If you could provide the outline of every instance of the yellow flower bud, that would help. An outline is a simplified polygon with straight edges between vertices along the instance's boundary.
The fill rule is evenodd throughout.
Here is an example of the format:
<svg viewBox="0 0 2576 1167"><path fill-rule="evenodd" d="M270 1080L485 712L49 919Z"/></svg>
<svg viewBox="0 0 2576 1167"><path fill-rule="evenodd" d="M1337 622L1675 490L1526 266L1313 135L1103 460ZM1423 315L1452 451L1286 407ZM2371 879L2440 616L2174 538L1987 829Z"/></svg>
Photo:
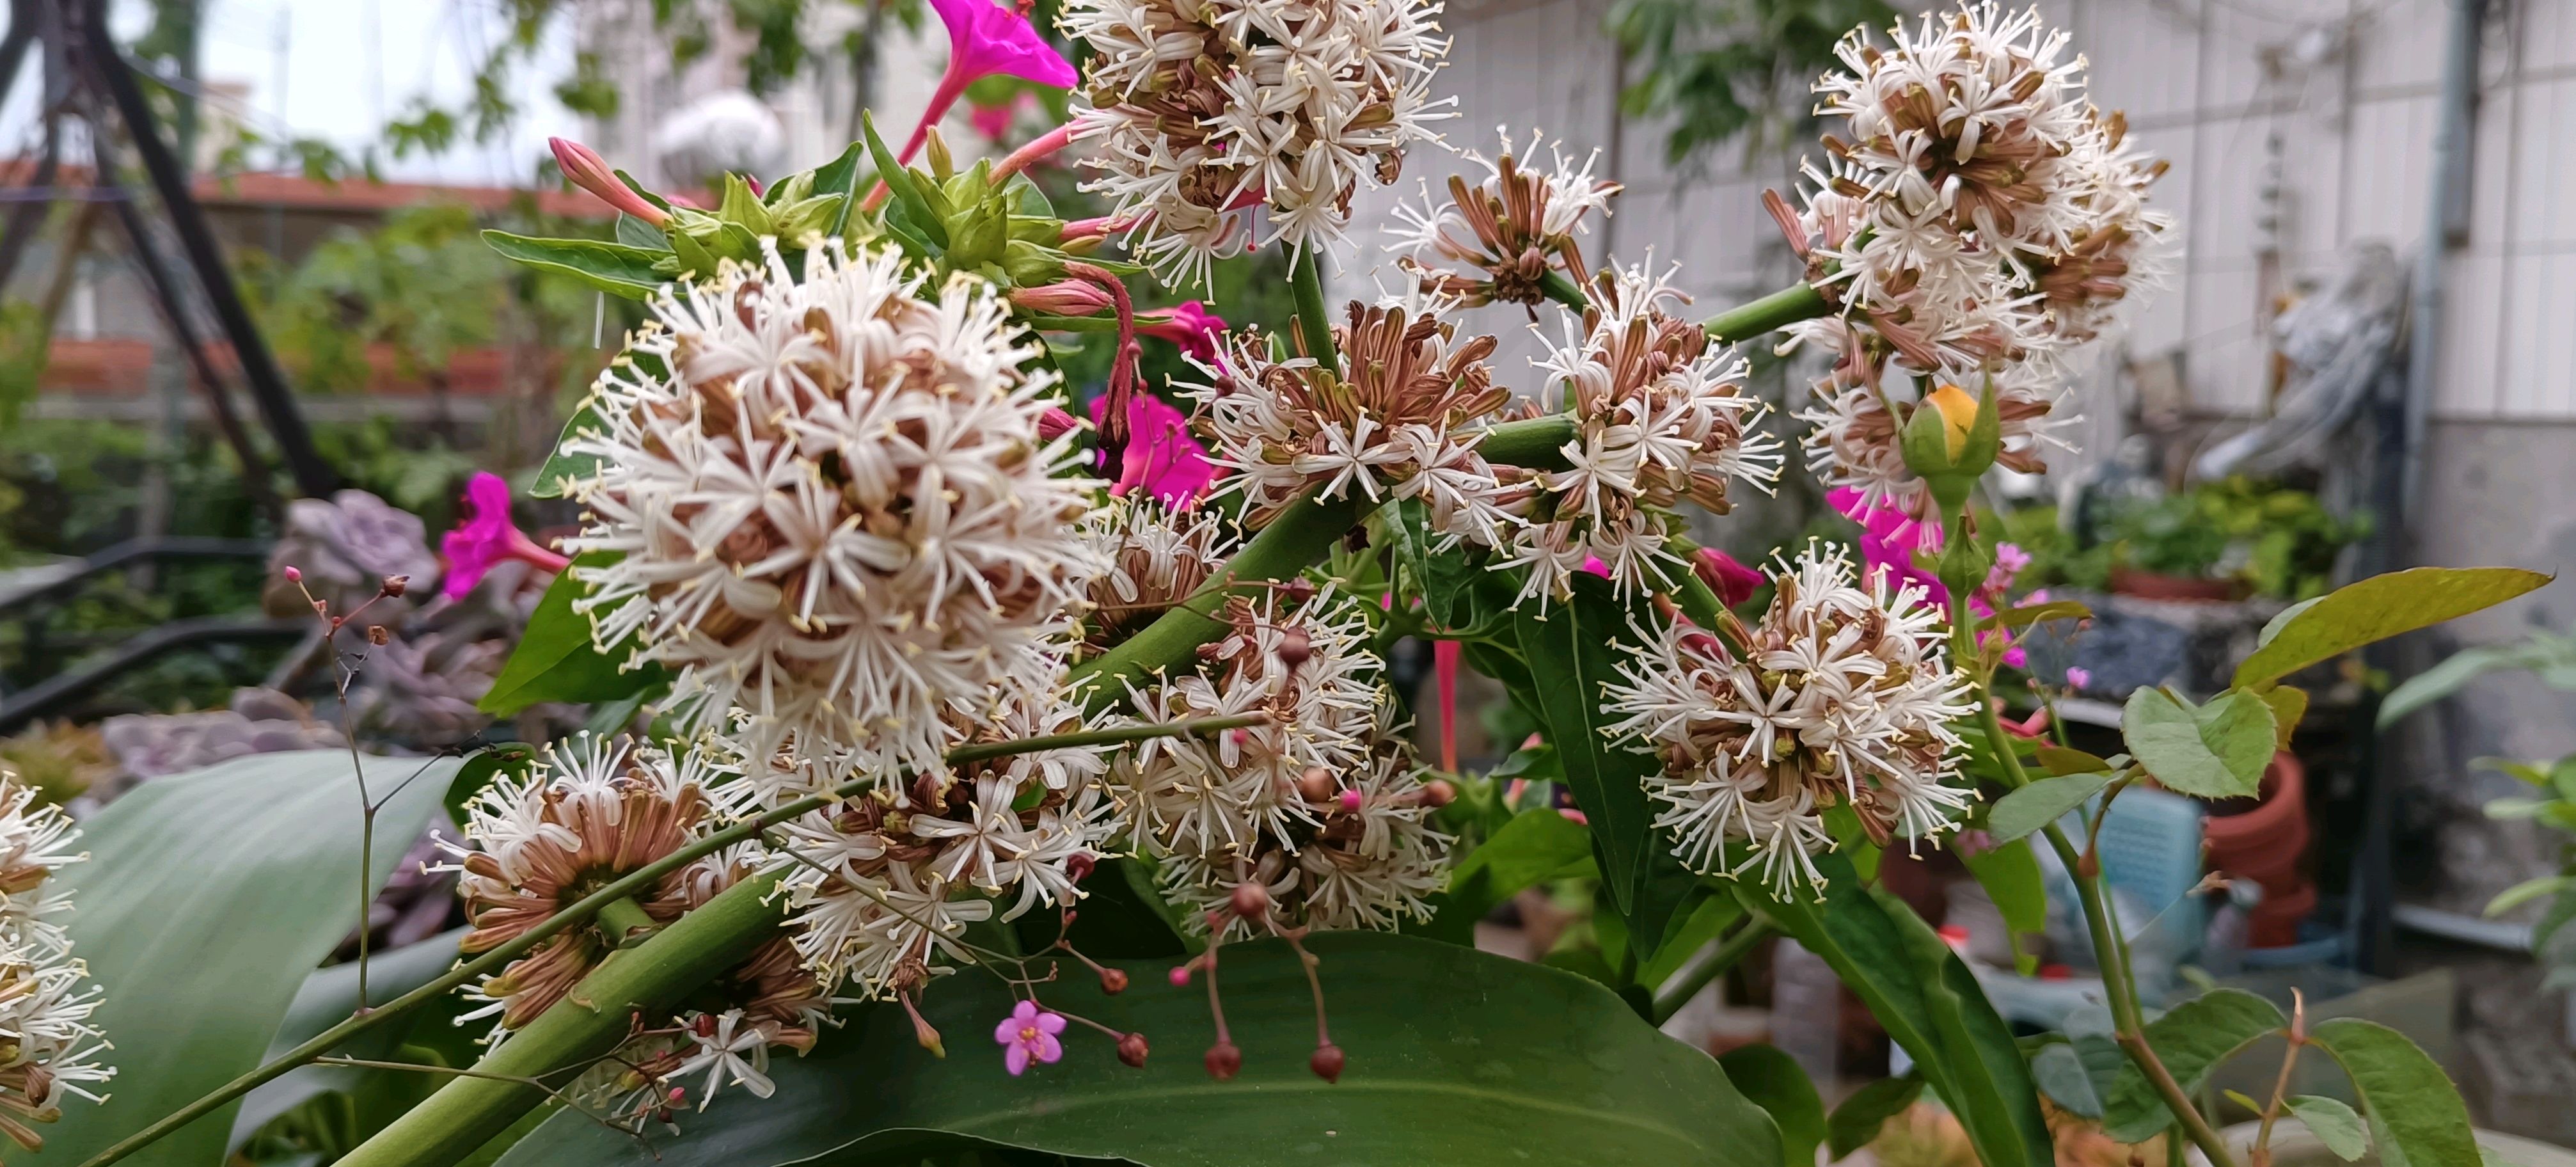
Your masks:
<svg viewBox="0 0 2576 1167"><path fill-rule="evenodd" d="M1979 410L1978 399L1956 385L1944 383L1926 397L1924 402L1937 410L1942 420L1946 447L1949 457L1954 460L1958 459L1966 447Z"/></svg>

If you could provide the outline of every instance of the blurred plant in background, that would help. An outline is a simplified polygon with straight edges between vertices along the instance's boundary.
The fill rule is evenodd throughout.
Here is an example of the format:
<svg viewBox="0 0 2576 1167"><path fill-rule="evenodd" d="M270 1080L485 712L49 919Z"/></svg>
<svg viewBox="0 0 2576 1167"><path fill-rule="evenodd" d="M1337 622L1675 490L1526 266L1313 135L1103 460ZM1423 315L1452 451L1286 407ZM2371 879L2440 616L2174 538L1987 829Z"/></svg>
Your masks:
<svg viewBox="0 0 2576 1167"><path fill-rule="evenodd" d="M1609 27L1642 69L1621 93L1621 112L1630 117L1671 119L1663 140L1666 162L1676 164L1739 135L1748 158L1811 138L1818 119L1809 96L1810 82L1835 64L1834 47L1855 25L1884 26L1895 18L1895 10L1881 0L1622 0L1609 11Z"/></svg>

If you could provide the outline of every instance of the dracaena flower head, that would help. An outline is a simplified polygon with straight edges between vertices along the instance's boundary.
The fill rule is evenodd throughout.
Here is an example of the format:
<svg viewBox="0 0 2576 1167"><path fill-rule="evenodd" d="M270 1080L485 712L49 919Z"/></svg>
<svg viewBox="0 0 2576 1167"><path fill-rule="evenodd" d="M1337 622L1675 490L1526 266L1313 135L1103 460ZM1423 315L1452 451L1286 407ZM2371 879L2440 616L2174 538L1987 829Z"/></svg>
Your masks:
<svg viewBox="0 0 2576 1167"><path fill-rule="evenodd" d="M844 253L836 241L815 241L797 273L772 246L763 265L725 267L717 279L680 286L654 303L656 316L593 391L599 425L567 440L566 451L598 459L592 475L573 484L590 517L571 549L614 553L614 563L572 569L592 593L581 603L603 647L636 636L635 658L673 669L676 708L691 728L724 729L762 755L792 737L813 754L843 753L872 769L934 769L957 732L951 713L981 709L998 689L1044 683L1061 664L1061 638L1097 564L1077 527L1090 504L1081 479L1058 475L1077 459L1070 434L1042 438L1052 375L1025 367L1038 351L986 283L962 274L933 289L894 252Z"/></svg>
<svg viewBox="0 0 2576 1167"><path fill-rule="evenodd" d="M1076 95L1078 137L1095 143L1091 189L1109 196L1132 246L1167 282L1204 285L1211 260L1254 246L1324 247L1342 240L1356 191L1396 180L1406 149L1428 140L1447 103L1429 97L1429 82L1449 47L1437 28L1438 0L1069 0L1058 19L1064 30L1092 47L1090 73Z"/></svg>
<svg viewBox="0 0 2576 1167"><path fill-rule="evenodd" d="M2167 163L2148 156L2129 142L2125 116L2096 113L2065 162L2073 173L2067 197L2078 218L2063 248L2022 253L2021 260L2036 295L2024 303L2038 318L2028 326L2031 332L2058 346L2079 345L2096 338L2112 321L2133 290L2161 285L2165 278L2173 217L2148 206L2150 187L2166 171Z"/></svg>
<svg viewBox="0 0 2576 1167"><path fill-rule="evenodd" d="M1082 746L988 759L881 782L874 790L792 820L781 828L781 846L795 861L782 870L795 907L795 942L804 964L831 986L847 984L865 996L912 994L964 956L958 940L966 925L987 919L1010 920L1042 907L1069 907L1080 895L1076 882L1122 830L1117 808L1102 794L1112 746ZM962 740L998 742L1098 728L1109 714L1086 714L1063 688L1000 692L987 706L957 718ZM751 782L769 804L818 792L849 778L850 770L811 766L788 753L744 756L744 765L774 771Z"/></svg>
<svg viewBox="0 0 2576 1167"><path fill-rule="evenodd" d="M1451 176L1442 200L1423 183L1420 207L1400 203L1394 212L1402 227L1389 227L1388 249L1398 254L1398 263L1429 290L1454 295L1470 306L1502 301L1533 306L1545 298L1541 280L1553 270L1580 284L1586 271L1577 237L1588 232L1590 215L1608 216L1610 200L1623 188L1617 183L1592 177L1597 150L1576 163L1566 157L1561 146L1533 133L1528 147L1515 151L1507 131L1497 131L1503 138L1501 151L1491 160L1470 149L1461 156L1485 169L1484 179L1471 185L1464 176ZM1538 166L1541 145L1549 151L1546 163Z"/></svg>
<svg viewBox="0 0 2576 1167"><path fill-rule="evenodd" d="M39 1125L59 1120L66 1095L102 1102L93 1088L103 1086L117 1071L98 1060L110 1047L92 1019L102 990L89 981L86 966L75 958L63 925L72 908L71 893L50 878L64 866L88 857L71 849L79 834L61 808L36 805L36 793L7 768L0 768L0 1033L7 1037L0 1056L0 1132L30 1151L43 1146Z"/></svg>
<svg viewBox="0 0 2576 1167"><path fill-rule="evenodd" d="M1949 725L1969 712L1967 681L1943 660L1941 624L1918 589L1892 589L1883 575L1860 581L1842 552L1811 544L1795 561L1780 564L1775 599L1757 624L1710 630L1677 621L1635 630L1645 649L1621 663L1603 708L1624 718L1604 732L1644 740L1663 763L1646 788L1660 808L1654 825L1672 834L1678 855L1696 871L1734 875L1756 872L1779 896L1809 891L1821 882L1812 855L1833 845L1822 816L1830 807L1849 804L1874 842L1929 838L1952 827L1971 794L1946 782L1955 772L1960 741Z"/></svg>
<svg viewBox="0 0 2576 1167"><path fill-rule="evenodd" d="M1828 489L1857 491L1859 509L1885 508L1936 527L1927 546L1938 547L1939 508L1928 485L1907 466L1898 440L1904 419L1889 412L1891 404L1907 416L1917 405L1908 390L1849 383L1839 368L1814 385L1812 404L1795 415L1810 426L1803 439L1807 466ZM2046 447L2069 448L2056 432L2074 420L2058 410L2065 395L2052 361L2029 361L2006 366L1994 376L2001 446L1997 462L2020 473L2044 473ZM1984 375L1953 372L1969 385Z"/></svg>
<svg viewBox="0 0 2576 1167"><path fill-rule="evenodd" d="M1262 525L1311 488L1319 498L1422 499L1445 542L1501 546L1524 492L1475 451L1485 424L1509 401L1509 390L1494 384L1487 360L1498 344L1490 335L1463 335L1448 315L1455 302L1410 295L1375 306L1351 303L1345 322L1333 330L1341 372L1337 375L1306 356L1275 360L1268 336L1248 331L1208 370L1209 382L1188 387L1226 475L1217 491L1242 493L1251 525Z"/></svg>
<svg viewBox="0 0 2576 1167"><path fill-rule="evenodd" d="M1215 510L1176 509L1155 499L1130 496L1094 512L1086 527L1107 570L1093 580L1088 597L1089 613L1085 622L1085 645L1092 651L1101 651L1196 592L1233 553L1235 543Z"/></svg>
<svg viewBox="0 0 2576 1167"><path fill-rule="evenodd" d="M1386 928L1427 911L1422 898L1440 886L1448 841L1425 822L1435 804L1381 712L1380 663L1366 650L1367 612L1328 587L1306 596L1235 597L1222 612L1230 631L1201 652L1209 667L1133 691L1133 705L1147 722L1263 712L1268 723L1224 732L1211 740L1164 738L1142 742L1111 770L1111 789L1131 810L1136 845L1158 859L1167 893L1204 910L1185 924L1205 931L1205 913L1226 906L1236 886L1258 882L1288 926ZM1253 935L1256 924L1228 915L1228 935Z"/></svg>
<svg viewBox="0 0 2576 1167"><path fill-rule="evenodd" d="M472 928L460 945L468 953L480 953L510 942L613 879L661 859L705 834L718 808L709 793L716 776L691 753L677 754L586 733L547 749L523 775L499 777L467 804L463 842L443 842ZM499 1030L518 1029L557 1001L617 945L594 926L560 931L467 993L487 1004L467 1016L498 1015ZM649 916L666 923L687 908L685 872L672 872L639 902Z"/></svg>
<svg viewBox="0 0 2576 1167"><path fill-rule="evenodd" d="M1665 545L1676 519L1670 510L1684 499L1720 515L1730 510L1729 483L1737 480L1768 490L1782 466L1778 440L1749 428L1768 410L1742 385L1747 365L1697 323L1675 314L1688 298L1639 267L1601 278L1580 321L1568 323L1564 343L1538 363L1548 376L1548 406L1572 418L1576 434L1565 448L1568 469L1538 473L1525 524L1514 531L1513 560L1531 568L1524 596L1563 598L1588 559L1597 558L1623 593L1689 566Z"/></svg>

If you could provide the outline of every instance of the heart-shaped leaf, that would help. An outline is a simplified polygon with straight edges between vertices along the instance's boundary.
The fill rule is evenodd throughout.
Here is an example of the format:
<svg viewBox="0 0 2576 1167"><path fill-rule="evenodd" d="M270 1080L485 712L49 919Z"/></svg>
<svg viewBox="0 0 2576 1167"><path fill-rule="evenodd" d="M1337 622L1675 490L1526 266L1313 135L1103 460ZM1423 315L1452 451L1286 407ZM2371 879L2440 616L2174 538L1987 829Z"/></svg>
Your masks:
<svg viewBox="0 0 2576 1167"><path fill-rule="evenodd" d="M773 1062L776 1096L760 1100L737 1090L680 1119L681 1135L653 1141L659 1167L768 1167L785 1163L883 1161L860 1152L925 1132L1076 1157L1118 1158L1149 1167L1251 1167L1322 1162L1480 1167L1496 1163L1774 1167L1782 1161L1773 1125L1707 1056L1655 1032L1615 997L1578 977L1448 944L1398 936L1339 932L1313 937L1334 1035L1348 1059L1337 1085L1317 1079L1305 1065L1315 1039L1308 989L1291 953L1275 941L1224 947L1221 969L1227 1023L1245 1058L1235 1081L1211 1082L1198 1054L1213 1039L1204 988L1168 986L1159 967L1131 967L1133 988L1104 997L1090 977L1066 977L1042 990L1048 1002L1115 1029L1147 1033L1155 1051L1142 1071L1117 1065L1105 1039L1086 1029L1069 1030L1064 1060L1013 1079L986 1035L1011 1008L1012 994L995 979L975 972L942 981L926 994L922 1009L950 1044L945 1060L921 1050L901 1009L880 1006L829 1033L810 1056ZM504 1167L634 1167L635 1142L580 1115L559 1115L508 1152Z"/></svg>
<svg viewBox="0 0 2576 1167"><path fill-rule="evenodd" d="M2349 1106L2336 1099L2311 1095L2286 1097L2284 1104L2331 1153L2346 1161L2356 1161L2370 1149L2367 1130L2362 1117Z"/></svg>
<svg viewBox="0 0 2576 1167"><path fill-rule="evenodd" d="M2310 1040L2333 1056L2351 1078L2383 1164L2389 1167L2427 1167L2478 1162L2481 1155L2464 1101L2439 1064L2400 1032L2376 1023L2350 1017L2319 1022L2313 1029Z"/></svg>
<svg viewBox="0 0 2576 1167"><path fill-rule="evenodd" d="M2131 752L2159 783L2179 793L2204 798L2254 797L2263 772L2277 747L2272 708L2261 696L2234 690L2198 707L2162 689L2142 688L2133 693L2124 710L2122 732Z"/></svg>
<svg viewBox="0 0 2576 1167"><path fill-rule="evenodd" d="M2197 1091L2209 1072L2245 1046L2286 1026L2286 1020L2273 1002L2242 990L2218 989L2182 1003L2146 1026L2145 1036L2165 1067L2186 1092ZM2134 1064L2124 1063L2103 1096L2105 1132L2119 1142L2140 1144L2173 1122L2160 1094Z"/></svg>

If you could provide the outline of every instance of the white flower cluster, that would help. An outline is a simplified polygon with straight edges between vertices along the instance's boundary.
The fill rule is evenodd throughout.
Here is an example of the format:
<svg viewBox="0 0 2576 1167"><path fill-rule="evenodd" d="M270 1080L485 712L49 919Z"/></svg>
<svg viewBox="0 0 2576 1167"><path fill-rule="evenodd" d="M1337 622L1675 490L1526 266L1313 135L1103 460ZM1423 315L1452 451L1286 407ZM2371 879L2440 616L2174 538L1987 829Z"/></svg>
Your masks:
<svg viewBox="0 0 2576 1167"><path fill-rule="evenodd" d="M1494 384L1488 360L1498 344L1491 336L1458 337L1457 325L1443 316L1455 303L1412 295L1373 306L1351 305L1347 323L1332 330L1342 372L1337 376L1309 357L1274 360L1266 335L1246 333L1221 355L1208 384L1182 387L1199 403L1199 420L1211 437L1215 463L1231 471L1217 491L1243 494L1248 525L1261 525L1311 489L1322 502L1346 497L1423 499L1435 530L1482 545L1499 547L1507 540L1525 491L1504 481L1476 450L1482 424L1510 402L1510 391Z"/></svg>
<svg viewBox="0 0 2576 1167"><path fill-rule="evenodd" d="M635 660L673 668L675 702L694 728L728 728L763 755L792 736L810 751L845 751L871 769L933 769L958 733L952 713L978 710L996 690L1046 685L1061 666L1063 636L1098 564L1077 523L1090 504L1082 479L1055 476L1076 461L1070 438L1040 439L1051 375L1027 371L1038 351L985 282L961 274L933 292L896 252L844 253L839 243L819 240L803 254L801 276L771 244L764 266L727 265L715 280L681 285L654 302L656 317L599 383L592 404L600 425L567 439L564 453L597 462L572 488L589 513L573 551L614 560L575 565L603 649L636 637Z"/></svg>
<svg viewBox="0 0 2576 1167"><path fill-rule="evenodd" d="M2159 279L2158 253L2173 224L2146 205L2147 190L2164 168L2127 144L2124 119L2095 109L2084 97L2083 62L2033 9L2009 14L1991 0L1964 2L1953 10L1889 28L1886 49L1858 28L1836 47L1843 66L1817 82L1820 112L1846 119L1849 137L1827 136L1828 165L1809 164L1802 206L1770 197L1770 212L1809 264L1809 280L1838 304L1838 315L1791 326L1789 346L1811 344L1838 354L1834 373L1816 386L1809 451L1829 485L1861 486L1920 517L1933 518L1928 491L1902 465L1888 385L1905 381L1883 367L1893 357L1912 373L1974 390L1989 371L1998 374L2008 451L2026 471L2041 469L2032 442L2057 399L2058 355L2099 335L2131 290Z"/></svg>
<svg viewBox="0 0 2576 1167"><path fill-rule="evenodd" d="M1548 407L1571 416L1576 434L1564 448L1568 470L1539 472L1527 523L1516 532L1511 561L1530 568L1523 597L1565 598L1575 575L1596 556L1620 590L1660 587L1664 566L1687 567L1665 544L1675 520L1669 509L1684 497L1719 515L1729 511L1728 481L1741 480L1767 490L1781 469L1778 439L1749 429L1768 409L1744 389L1745 364L1732 349L1715 344L1704 327L1665 310L1689 301L1666 282L1639 268L1620 271L1596 284L1580 323L1569 321L1564 343L1538 364L1549 374Z"/></svg>
<svg viewBox="0 0 2576 1167"><path fill-rule="evenodd" d="M1485 177L1472 187L1459 175L1448 180L1446 201L1435 198L1426 181L1421 187L1421 205L1398 204L1394 212L1402 227L1388 227L1388 248L1429 293L1454 296L1469 307L1500 301L1533 306L1545 298L1543 282L1552 270L1580 285L1587 270L1576 237L1589 231L1588 217L1596 212L1605 218L1621 184L1592 177L1598 150L1585 156L1579 165L1569 161L1561 148L1533 132L1529 146L1516 154L1507 130L1498 130L1503 148L1493 160L1473 150L1460 151L1462 158L1486 169ZM1549 150L1549 165L1533 167L1542 144Z"/></svg>
<svg viewBox="0 0 2576 1167"><path fill-rule="evenodd" d="M1268 723L1226 731L1214 741L1167 737L1142 742L1113 768L1111 783L1131 819L1138 847L1157 860L1167 894L1200 908L1185 924L1206 932L1211 912L1225 921L1229 939L1252 935L1255 922L1226 910L1238 885L1259 884L1278 918L1293 927L1385 929L1428 914L1424 899L1444 882L1448 840L1425 821L1437 802L1383 716L1379 661L1366 650L1366 614L1327 588L1303 600L1275 595L1256 601L1236 596L1223 614L1230 632L1203 650L1211 675L1185 674L1132 693L1138 715L1149 723L1262 712Z"/></svg>
<svg viewBox="0 0 2576 1167"><path fill-rule="evenodd" d="M1094 651L1107 648L1110 638L1140 628L1169 607L1195 594L1234 552L1234 540L1213 507L1176 511L1149 496L1131 495L1093 512L1086 531L1106 569L1091 585L1085 647Z"/></svg>
<svg viewBox="0 0 2576 1167"><path fill-rule="evenodd" d="M1816 384L1813 404L1795 414L1811 426L1804 443L1807 465L1827 488L1850 487L1862 492L1864 506L1893 508L1916 519L1938 523L1942 517L1928 484L1907 467L1899 440L1899 424L1888 410L1887 400L1866 384L1846 384L1846 369L1840 367ZM1997 463L2023 474L2044 473L2043 447L2072 448L2053 433L2076 420L2056 412L2066 392L2047 363L2026 361L2006 365L1994 373L2000 441ZM1983 390L1984 374L1959 385L1973 396Z"/></svg>
<svg viewBox="0 0 2576 1167"><path fill-rule="evenodd" d="M670 750L585 733L547 748L523 773L499 776L466 806L465 843L444 842L472 928L459 947L470 955L513 941L599 888L701 840L738 809L745 790L700 749ZM619 943L596 922L559 931L466 994L485 1003L465 1017L496 1016L496 1042L558 1002ZM791 960L780 963L785 941L772 941L730 976L757 1014L753 1023L769 1042L804 1049L829 1015L823 987ZM653 923L670 923L767 862L757 845L739 844L667 873L634 900Z"/></svg>
<svg viewBox="0 0 2576 1167"><path fill-rule="evenodd" d="M100 987L88 983L87 967L73 956L61 923L71 910L70 896L50 878L64 865L88 858L70 849L79 834L59 807L35 805L36 792L7 770L0 768L0 1036L0 1131L30 1151L44 1144L38 1125L58 1121L66 1093L97 1102L105 1098L91 1089L107 1082L117 1071L96 1060L110 1046L90 1019L99 1003Z"/></svg>
<svg viewBox="0 0 2576 1167"><path fill-rule="evenodd" d="M1834 846L1823 812L1848 803L1873 841L1929 838L1952 826L1972 794L1945 781L1954 774L1961 743L1949 723L1970 713L1967 680L1943 659L1941 619L1916 586L1890 592L1882 572L1860 587L1845 555L1812 545L1776 576L1777 595L1758 624L1706 630L1681 622L1639 631L1648 641L1607 688L1604 710L1624 716L1604 733L1642 739L1664 764L1647 782L1648 794L1663 806L1655 825L1674 834L1679 857L1696 871L1737 875L1755 868L1778 895L1821 885L1811 853ZM1741 859L1725 853L1736 841L1747 845Z"/></svg>
<svg viewBox="0 0 2576 1167"><path fill-rule="evenodd" d="M850 981L867 997L914 994L932 977L954 971L940 959L969 960L959 940L967 925L990 919L1011 920L1040 907L1067 907L1081 896L1075 885L1122 832L1102 783L1114 746L1086 746L1017 754L923 772L908 783L890 783L782 824L780 846L793 855L793 866L780 866L795 907L790 933L807 967L829 985ZM987 709L957 721L968 742L1003 742L1100 728L1107 715L1087 718L1063 692L1051 689L1007 691ZM850 770L797 755L792 747L767 754L746 753L738 763L765 806L825 792L849 779Z"/></svg>
<svg viewBox="0 0 2576 1167"><path fill-rule="evenodd" d="M1101 175L1083 188L1108 194L1136 252L1172 283L1206 284L1210 262L1235 250L1277 242L1304 250L1341 241L1358 186L1393 183L1407 147L1435 138L1428 124L1446 115L1428 87L1449 45L1438 31L1439 0L1068 0L1058 18L1061 28L1093 49L1084 86L1076 94L1077 138L1098 143L1088 164Z"/></svg>

